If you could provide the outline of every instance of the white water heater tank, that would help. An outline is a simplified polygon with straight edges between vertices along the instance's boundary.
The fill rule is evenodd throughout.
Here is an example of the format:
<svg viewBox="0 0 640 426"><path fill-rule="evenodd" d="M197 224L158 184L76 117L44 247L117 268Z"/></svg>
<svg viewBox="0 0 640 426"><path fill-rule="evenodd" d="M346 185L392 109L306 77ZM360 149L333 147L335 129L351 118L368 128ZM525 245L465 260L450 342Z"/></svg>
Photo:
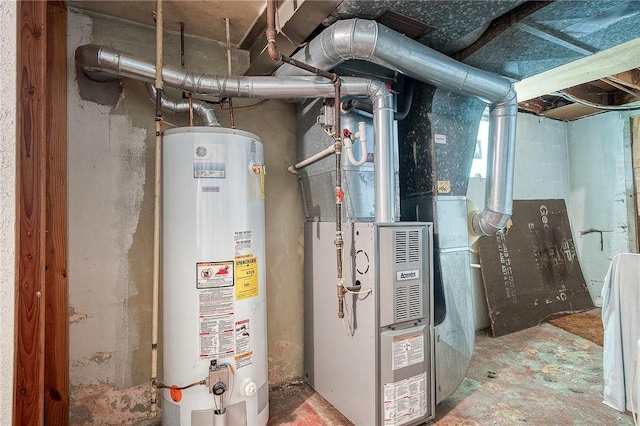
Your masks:
<svg viewBox="0 0 640 426"><path fill-rule="evenodd" d="M160 382L174 389L162 389L162 425L266 425L269 416L267 371L264 192L263 145L257 136L240 130L211 127L187 127L165 131L163 153L163 280L162 343L163 368Z"/></svg>

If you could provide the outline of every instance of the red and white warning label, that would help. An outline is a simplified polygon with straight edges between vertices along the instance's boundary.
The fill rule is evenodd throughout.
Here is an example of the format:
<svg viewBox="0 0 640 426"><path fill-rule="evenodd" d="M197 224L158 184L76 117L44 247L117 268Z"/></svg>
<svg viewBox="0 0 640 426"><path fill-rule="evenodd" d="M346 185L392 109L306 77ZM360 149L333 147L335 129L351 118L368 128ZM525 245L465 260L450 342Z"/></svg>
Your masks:
<svg viewBox="0 0 640 426"><path fill-rule="evenodd" d="M250 322L248 318L244 320L238 321L235 323L235 327L236 351L239 355L250 351Z"/></svg>
<svg viewBox="0 0 640 426"><path fill-rule="evenodd" d="M395 370L423 362L424 360L424 336L421 332L413 335L401 337L393 340L392 349L392 369Z"/></svg>
<svg viewBox="0 0 640 426"><path fill-rule="evenodd" d="M201 291L199 295L199 344L200 348L199 356L202 359L215 358L226 356L233 356L235 352L234 349L235 330L234 315L233 287L221 287L208 289Z"/></svg>
<svg viewBox="0 0 640 426"><path fill-rule="evenodd" d="M196 264L197 280L196 284L198 289L203 289L234 286L234 265L233 261L224 261L222 262L202 262Z"/></svg>
<svg viewBox="0 0 640 426"><path fill-rule="evenodd" d="M423 373L406 379L391 383L386 383L383 388L384 408L384 426L394 426L403 424L424 416L426 413L427 406L426 387L427 383L426 378L426 373Z"/></svg>

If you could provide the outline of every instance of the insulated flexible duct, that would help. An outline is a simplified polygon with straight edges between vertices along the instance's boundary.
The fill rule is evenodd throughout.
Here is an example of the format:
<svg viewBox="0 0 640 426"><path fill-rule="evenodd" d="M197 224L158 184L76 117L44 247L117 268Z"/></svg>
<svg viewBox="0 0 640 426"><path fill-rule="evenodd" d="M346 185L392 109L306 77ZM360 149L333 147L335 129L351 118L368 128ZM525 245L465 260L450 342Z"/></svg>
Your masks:
<svg viewBox="0 0 640 426"><path fill-rule="evenodd" d="M477 235L493 235L505 226L512 214L513 182L517 104L516 93L510 81L494 74L461 63L371 20L350 19L337 22L325 30L301 50L293 58L318 68L329 70L345 60L355 59L369 61L443 89L464 95L477 97L490 105L489 156L487 175L487 188L484 212L477 213L472 219L472 228ZM276 71L275 76L301 75L302 70L285 64ZM392 175L392 170L384 170Z"/></svg>

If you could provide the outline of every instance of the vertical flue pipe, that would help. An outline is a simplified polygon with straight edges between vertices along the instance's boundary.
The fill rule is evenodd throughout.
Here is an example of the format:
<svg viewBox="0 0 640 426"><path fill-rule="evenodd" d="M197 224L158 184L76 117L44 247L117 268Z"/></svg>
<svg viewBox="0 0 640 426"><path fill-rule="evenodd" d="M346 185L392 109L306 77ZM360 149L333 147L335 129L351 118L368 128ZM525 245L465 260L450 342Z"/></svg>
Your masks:
<svg viewBox="0 0 640 426"><path fill-rule="evenodd" d="M153 272L152 307L151 365L151 384L152 388L151 405L151 416L155 415L157 411L157 388L158 366L158 333L159 299L160 261L160 236L161 214L161 186L162 138L162 103L163 81L162 76L163 54L163 5L162 0L157 0L156 15L156 62L155 77L156 99L156 111L155 126L156 130L155 147L154 216Z"/></svg>

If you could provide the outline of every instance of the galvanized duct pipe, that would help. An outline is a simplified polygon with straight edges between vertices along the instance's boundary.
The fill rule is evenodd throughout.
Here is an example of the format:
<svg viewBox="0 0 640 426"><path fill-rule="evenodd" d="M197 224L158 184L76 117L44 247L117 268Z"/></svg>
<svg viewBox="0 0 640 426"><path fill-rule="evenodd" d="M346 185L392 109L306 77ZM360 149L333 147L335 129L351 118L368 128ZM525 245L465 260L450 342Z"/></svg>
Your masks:
<svg viewBox="0 0 640 426"><path fill-rule="evenodd" d="M214 76L193 73L170 66L163 66L162 73L164 84L179 89L196 93L227 97L283 99L300 98L332 98L335 94L334 84L323 78L299 76L293 77ZM376 159L375 178L376 193L375 218L378 222L394 222L394 213L395 187L391 146L393 131L393 96L383 83L371 79L351 78L342 78L341 92L345 96L367 96L373 104L374 126L374 154ZM106 77L117 78L126 77L149 82L154 81L155 69L153 64L115 50L94 45L83 45L76 50L76 63L90 75L102 80Z"/></svg>
<svg viewBox="0 0 640 426"><path fill-rule="evenodd" d="M352 19L337 22L328 28L293 57L318 68L329 70L345 60L354 59L370 61L432 85L463 95L476 97L490 104L489 157L487 175L487 191L484 211L473 216L472 225L474 232L479 235L493 235L505 226L512 212L513 176L514 166L517 101L515 90L509 80L491 73L463 64L400 34L374 21L357 19ZM275 76L299 75L302 71L288 65L284 65L276 71Z"/></svg>
<svg viewBox="0 0 640 426"><path fill-rule="evenodd" d="M204 101L198 100L193 100L192 105L193 111L199 115L204 125L216 127L221 126L215 114L213 107ZM161 102L162 109L164 111L176 114L181 114L188 113L190 110L189 100L176 101L163 96ZM156 88L150 83L144 83L152 101L156 102Z"/></svg>

